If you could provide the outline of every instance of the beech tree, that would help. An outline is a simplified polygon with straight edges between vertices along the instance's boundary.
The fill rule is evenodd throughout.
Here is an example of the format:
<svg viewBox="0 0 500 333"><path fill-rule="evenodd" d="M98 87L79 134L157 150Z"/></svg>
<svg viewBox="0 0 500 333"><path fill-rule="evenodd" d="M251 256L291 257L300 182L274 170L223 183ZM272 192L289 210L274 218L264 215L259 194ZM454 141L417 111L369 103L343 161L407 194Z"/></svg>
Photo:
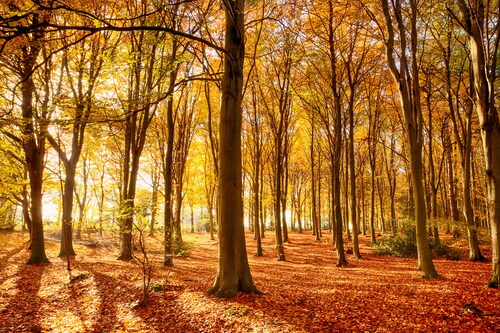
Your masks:
<svg viewBox="0 0 500 333"><path fill-rule="evenodd" d="M385 43L388 66L399 91L400 105L403 116L408 147L411 173L411 182L414 192L415 220L416 226L418 257L418 266L424 277L433 278L438 276L433 263L427 236L426 223L426 212L422 174L422 149L423 139L422 135L423 127L423 119L420 99L419 64L419 53L417 19L418 8L416 0L410 0L403 9L403 3L399 0L392 1L380 0L386 29L381 31ZM365 6L372 18L376 20L375 15ZM404 24L408 22L409 28Z"/></svg>
<svg viewBox="0 0 500 333"><path fill-rule="evenodd" d="M43 177L45 164L46 146L46 131L50 114L47 106L50 100L48 82L50 81L51 67L48 51L44 51L45 35L44 29L38 29L32 34L22 34L16 38L15 42L8 44L3 41L1 48L3 57L2 63L16 75L20 88L21 114L20 121L15 123L19 129L20 134L5 132L10 138L20 144L22 148L29 181L29 199L30 205L29 210L31 226L30 230L31 234L31 254L28 264L36 264L48 262L45 250L43 230L43 213L42 209L43 191ZM46 13L33 12L11 20L16 24L30 28L37 27L41 22L48 21L51 17ZM34 74L41 66L37 59L45 54L45 62L41 68L43 78L39 81L41 94L37 94L37 87L35 83ZM10 11L22 11L15 3L10 3ZM8 56L3 56L8 51Z"/></svg>
<svg viewBox="0 0 500 333"><path fill-rule="evenodd" d="M498 111L495 105L496 92L495 83L497 76L497 63L500 39L499 8L492 3L480 0L468 1L461 0L457 2L460 12L460 18L450 9L456 20L467 34L474 80L473 85L475 97L475 106L479 121L485 165L488 202L492 243L492 275L488 283L489 287L498 288L500 284L500 149L500 123Z"/></svg>
<svg viewBox="0 0 500 333"><path fill-rule="evenodd" d="M48 132L47 140L57 153L64 166L65 172L63 195L63 203L61 241L59 256L75 255L72 243L73 217L73 206L75 186L75 178L78 164L83 147L86 127L89 121L94 107L93 102L95 86L104 62L104 55L108 50L109 32L107 36L97 35L83 41L76 46L77 55L71 55L67 49L62 55L62 71L66 73L67 82L72 95L74 107L74 114L72 114L71 147L66 147L60 139L61 134L57 133L55 137ZM66 44L72 42L63 36L63 40Z"/></svg>
<svg viewBox="0 0 500 333"><path fill-rule="evenodd" d="M219 175L219 202L220 206L219 239L219 256L217 274L213 285L209 292L223 298L233 297L240 291L248 293L258 293L250 272L247 255L243 219L241 146L242 92L243 85L244 41L244 0L236 0L225 3L224 71L221 84L222 95L219 134L220 141L219 160L220 164Z"/></svg>
<svg viewBox="0 0 500 333"><path fill-rule="evenodd" d="M467 50L457 42L453 43L450 22L451 18L448 17L447 26L447 33L442 38L445 40L437 40L440 47L444 65L444 80L446 92L446 99L449 111L451 127L446 124L444 136L446 141L450 143L450 147L446 147L446 155L448 168L453 168L453 163L451 159L451 130L457 146L462 174L463 214L467 228L469 241L469 261L485 260L480 251L472 202L471 193L471 162L473 131L473 123L472 119L474 94L473 90L474 82L474 77L471 70L467 71L465 68L467 63L470 61L469 57L464 57L460 60L453 58L452 45L454 50L461 50L460 54L464 54ZM458 208L456 204L453 175L453 170L449 169L450 197L452 217L453 221L458 221ZM458 61L458 73L452 73L453 63ZM461 93L462 89L466 92L463 98ZM455 40L459 36L455 36Z"/></svg>

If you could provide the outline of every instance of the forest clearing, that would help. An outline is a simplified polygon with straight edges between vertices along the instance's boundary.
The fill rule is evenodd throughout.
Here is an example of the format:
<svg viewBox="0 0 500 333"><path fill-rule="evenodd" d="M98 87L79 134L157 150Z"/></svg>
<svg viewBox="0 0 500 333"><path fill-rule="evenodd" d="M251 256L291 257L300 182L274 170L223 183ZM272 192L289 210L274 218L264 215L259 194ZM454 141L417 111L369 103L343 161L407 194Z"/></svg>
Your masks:
<svg viewBox="0 0 500 333"><path fill-rule="evenodd" d="M75 244L78 255L71 260L73 280L70 284L65 258L57 258L59 243L47 241L47 254L52 263L36 266L25 265L30 253L22 248L29 235L16 232L0 234L0 332L346 332L496 332L500 331L499 289L484 288L490 273L492 263L435 259L435 264L441 276L436 279L423 279L416 271L416 259L376 256L369 244L369 237L360 235L362 260L349 259L348 267L335 267L335 258L330 235L326 235L318 243L310 233L290 233L290 243L286 244L287 262L277 262L273 235L263 238L263 257L253 256L256 249L252 234L246 233L249 262L256 285L262 295L250 295L241 293L228 301L207 294L216 273L217 263L217 243L204 233L185 234L185 239L189 245L187 256L175 258L174 267L164 267L156 249L161 250L161 237L146 237L150 257L155 260L151 286L152 290L146 306L133 309L134 301L140 297L142 286L142 271L134 262L116 261L118 249L112 240L97 238L86 244L108 244L102 247ZM481 247L486 256L491 255L490 247ZM452 240L443 236L445 243Z"/></svg>

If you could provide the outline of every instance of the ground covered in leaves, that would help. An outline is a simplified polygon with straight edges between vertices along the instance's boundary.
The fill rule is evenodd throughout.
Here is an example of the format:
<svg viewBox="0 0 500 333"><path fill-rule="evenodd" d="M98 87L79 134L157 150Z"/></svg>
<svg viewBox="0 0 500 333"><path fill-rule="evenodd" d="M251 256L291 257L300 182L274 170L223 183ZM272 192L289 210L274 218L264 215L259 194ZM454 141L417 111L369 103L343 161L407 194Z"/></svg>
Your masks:
<svg viewBox="0 0 500 333"><path fill-rule="evenodd" d="M350 260L347 267L337 269L330 237L324 236L321 242L316 242L310 233L290 235L291 242L285 245L286 262L277 262L272 233L268 232L264 244L264 257L255 257L255 244L251 234L247 234L247 246L253 278L262 295L241 295L229 300L221 300L206 293L214 279L217 265L217 242L210 239L207 234L185 234L184 238L189 245L187 256L176 258L174 268L162 267L161 235L146 238L149 256L155 262L152 274L151 294L147 306L134 307L141 294L142 286L142 271L136 262L115 261L118 251L113 240L93 236L93 241L74 244L77 255L72 261L72 282L66 269L66 261L58 257L59 243L47 240L46 246L50 264L35 266L26 266L30 253L25 249L27 234L18 232L0 233L0 332L344 332L348 331L365 332L500 332L500 290L484 288L491 271L491 263L473 263L463 259L459 261L435 260L436 267L440 275L439 279L421 279L416 269L416 260L375 255L367 237L360 236L363 260ZM485 248L485 255L491 260L491 253Z"/></svg>

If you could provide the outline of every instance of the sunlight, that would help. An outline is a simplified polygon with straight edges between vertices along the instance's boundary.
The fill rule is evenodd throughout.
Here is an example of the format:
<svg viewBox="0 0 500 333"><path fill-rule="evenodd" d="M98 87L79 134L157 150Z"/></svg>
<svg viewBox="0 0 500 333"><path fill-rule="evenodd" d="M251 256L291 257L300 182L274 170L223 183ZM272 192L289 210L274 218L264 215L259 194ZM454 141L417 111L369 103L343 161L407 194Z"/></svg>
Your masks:
<svg viewBox="0 0 500 333"><path fill-rule="evenodd" d="M43 219L46 221L54 222L58 222L60 214L60 205L58 202L59 198L54 197L56 196L45 195L43 199L43 210L42 208Z"/></svg>

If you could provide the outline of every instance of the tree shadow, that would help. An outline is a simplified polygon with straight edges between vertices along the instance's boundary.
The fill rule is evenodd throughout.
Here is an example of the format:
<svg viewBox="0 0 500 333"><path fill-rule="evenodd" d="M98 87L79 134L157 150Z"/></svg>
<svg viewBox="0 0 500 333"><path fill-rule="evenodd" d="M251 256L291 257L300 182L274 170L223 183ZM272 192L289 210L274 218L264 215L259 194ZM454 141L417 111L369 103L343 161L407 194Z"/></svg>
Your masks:
<svg viewBox="0 0 500 333"><path fill-rule="evenodd" d="M99 304L97 312L97 317L90 330L92 332L109 332L115 330L119 330L126 331L125 326L118 321L118 306L129 303L128 299L136 292L131 286L121 280L107 274L104 272L112 272L116 270L116 266L109 264L97 263L78 263L78 268L89 272L93 277L97 291L97 296L99 299Z"/></svg>
<svg viewBox="0 0 500 333"><path fill-rule="evenodd" d="M42 299L38 295L41 285L41 281L45 267L49 264L41 265L22 265L16 274L18 278L16 282L15 293L11 298L7 297L7 304L0 314L2 318L1 326L7 329L8 332L42 332L41 323L42 315L39 310L42 304Z"/></svg>
<svg viewBox="0 0 500 333"><path fill-rule="evenodd" d="M21 245L8 251L5 255L0 258L0 272L2 272L5 274L2 278L0 275L0 285L5 281L11 277L13 276L4 271L7 266L8 266L9 262L10 259L23 250L24 250L25 246Z"/></svg>

